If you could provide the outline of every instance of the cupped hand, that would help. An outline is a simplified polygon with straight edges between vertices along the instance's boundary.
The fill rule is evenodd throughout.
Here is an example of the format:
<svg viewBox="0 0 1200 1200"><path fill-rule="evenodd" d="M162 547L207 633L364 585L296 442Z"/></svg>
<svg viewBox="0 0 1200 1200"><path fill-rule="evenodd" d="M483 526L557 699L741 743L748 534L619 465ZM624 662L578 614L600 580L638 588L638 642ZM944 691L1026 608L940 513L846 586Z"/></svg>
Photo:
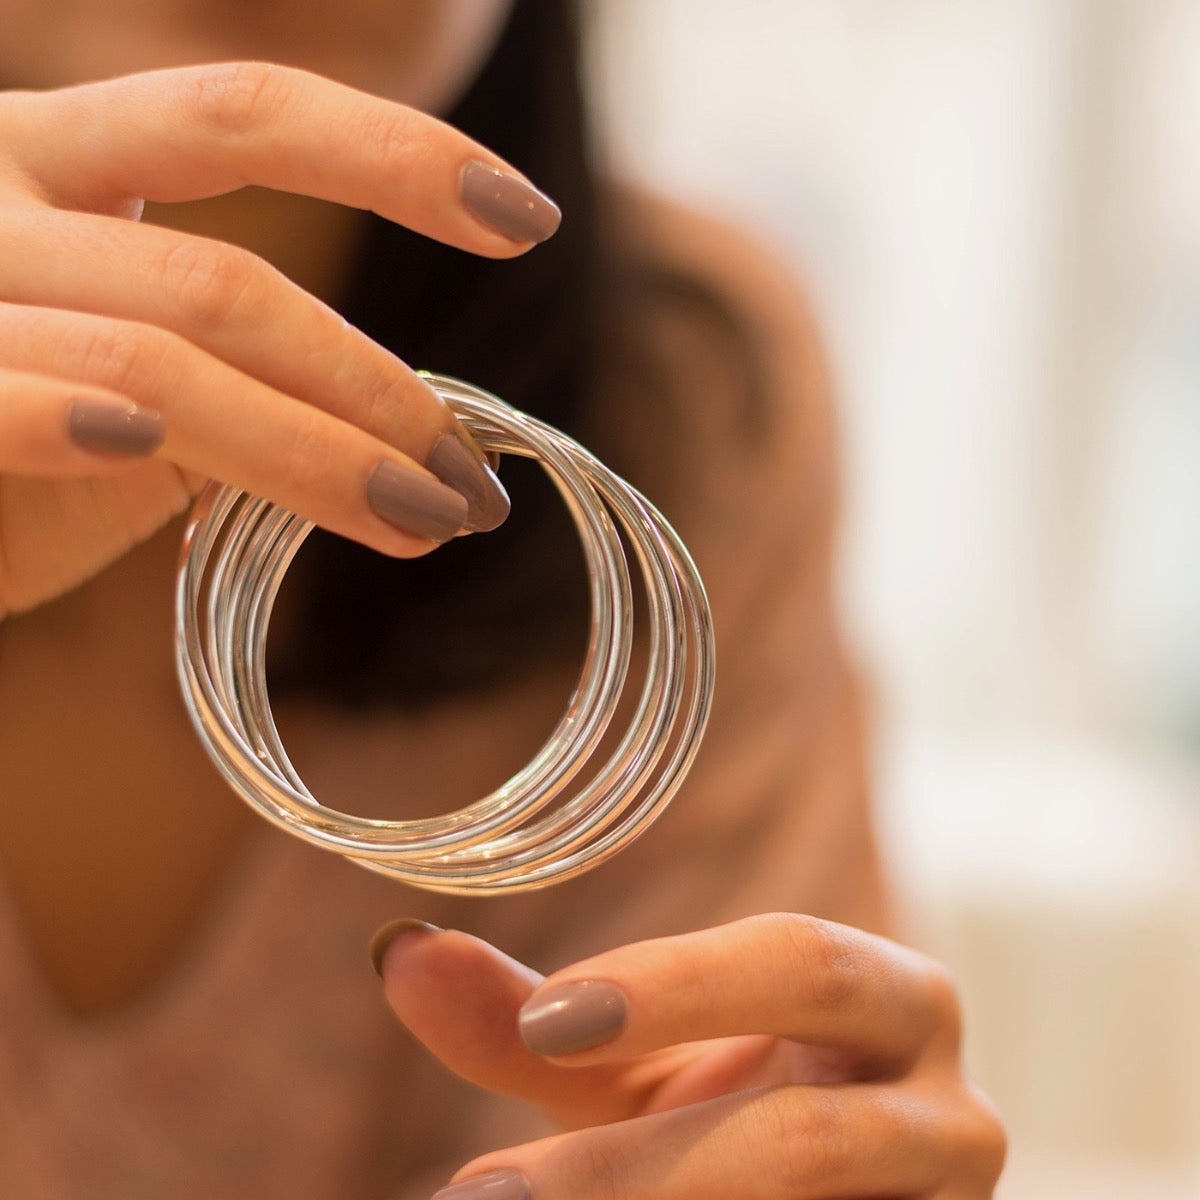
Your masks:
<svg viewBox="0 0 1200 1200"><path fill-rule="evenodd" d="M405 365L247 250L139 223L143 201L176 202L222 194L252 183L363 208L466 251L499 258L517 255L552 233L559 219L555 206L486 150L436 119L289 68L237 63L154 72L54 91L0 93L0 614L28 608L77 584L178 513L206 477L234 483L389 555L412 557L465 529L491 528L507 515L507 499L485 460L440 399Z"/></svg>
<svg viewBox="0 0 1200 1200"><path fill-rule="evenodd" d="M788 914L772 914L693 934L630 945L587 960L544 979L475 938L408 922L385 933L378 959L390 1005L415 1036L454 1071L483 1087L535 1103L570 1132L493 1153L465 1165L438 1200L834 1200L896 1198L931 1200L982 1200L991 1196L1004 1159L1004 1133L988 1102L965 1080L959 1060L960 1016L954 987L941 967L914 951L844 926Z"/></svg>

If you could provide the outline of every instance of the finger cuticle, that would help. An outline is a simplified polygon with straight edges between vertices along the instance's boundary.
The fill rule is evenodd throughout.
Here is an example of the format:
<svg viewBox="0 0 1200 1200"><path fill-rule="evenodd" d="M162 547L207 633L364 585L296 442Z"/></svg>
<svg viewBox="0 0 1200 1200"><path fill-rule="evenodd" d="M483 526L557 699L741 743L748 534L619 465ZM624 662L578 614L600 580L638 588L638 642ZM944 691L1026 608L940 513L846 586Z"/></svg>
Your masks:
<svg viewBox="0 0 1200 1200"><path fill-rule="evenodd" d="M581 981L545 989L531 997L522 1008L519 1015L519 1028L522 1039L530 1050L543 1056L556 1057L595 1047L612 1040L624 1027L628 1010L625 996L615 985L602 981Z"/></svg>
<svg viewBox="0 0 1200 1200"><path fill-rule="evenodd" d="M532 1194L528 1180L519 1172L508 1169L500 1169L458 1181L439 1190L430 1200L531 1200Z"/></svg>

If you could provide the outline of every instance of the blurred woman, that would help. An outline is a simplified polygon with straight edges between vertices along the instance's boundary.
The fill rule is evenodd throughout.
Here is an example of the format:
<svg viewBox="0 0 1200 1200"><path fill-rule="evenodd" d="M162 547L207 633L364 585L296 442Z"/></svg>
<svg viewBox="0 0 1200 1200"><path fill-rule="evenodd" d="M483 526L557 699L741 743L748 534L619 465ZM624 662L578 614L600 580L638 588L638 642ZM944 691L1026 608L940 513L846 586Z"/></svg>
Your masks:
<svg viewBox="0 0 1200 1200"><path fill-rule="evenodd" d="M865 797L860 708L829 598L835 483L828 381L805 305L773 261L736 232L596 176L579 92L575 12L564 0L300 3L0 4L0 551L0 867L0 1157L8 1191L26 1196L603 1197L990 1196L1004 1144L994 1116L961 1075L955 991L938 966L880 936L888 924ZM706 576L717 628L721 682L705 750L673 809L636 845L600 871L544 894L482 901L413 894L261 826L223 786L196 745L171 677L170 589L181 513L207 477L234 482L323 525L290 574L272 631L271 686L285 740L315 793L349 811L405 817L452 808L496 786L539 745L570 688L587 615L579 553L559 500L531 465L490 462L410 366L459 375L568 430L647 493L676 523ZM372 943L394 1024L362 963L366 934L401 910Z"/></svg>

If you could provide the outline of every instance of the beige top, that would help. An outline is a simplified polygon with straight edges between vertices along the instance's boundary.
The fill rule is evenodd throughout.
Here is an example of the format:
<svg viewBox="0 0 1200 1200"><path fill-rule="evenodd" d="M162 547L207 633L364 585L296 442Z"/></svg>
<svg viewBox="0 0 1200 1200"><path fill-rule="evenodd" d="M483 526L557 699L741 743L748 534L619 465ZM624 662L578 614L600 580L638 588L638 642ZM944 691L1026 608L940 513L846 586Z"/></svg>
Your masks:
<svg viewBox="0 0 1200 1200"><path fill-rule="evenodd" d="M662 300L646 315L664 363L694 399L686 443L665 448L631 416L613 433L650 458L657 485L652 497L681 530L708 584L718 637L718 689L710 730L696 768L669 811L641 841L600 870L544 893L499 899L452 899L413 892L256 823L214 898L211 892L171 967L138 999L94 1018L76 1017L61 1003L23 930L18 907L0 890L0 1195L48 1200L219 1197L370 1200L429 1195L470 1155L544 1131L536 1114L454 1080L410 1040L388 1012L365 955L369 934L387 919L404 914L475 932L543 971L635 938L706 926L755 911L794 908L877 929L885 919L865 794L860 709L832 616L830 559L836 481L828 383L809 318L794 287L759 249L724 227L647 200L628 204L629 236L665 264L705 283L743 326L761 368L761 436L745 436L747 382L710 328L687 304ZM502 697L482 697L424 717L354 719L298 711L280 723L314 791L363 812L383 781L401 775L405 791L443 809L501 781L544 736L570 683L568 677ZM0 762L18 762L23 748L0 695ZM22 619L53 623L56 605Z"/></svg>

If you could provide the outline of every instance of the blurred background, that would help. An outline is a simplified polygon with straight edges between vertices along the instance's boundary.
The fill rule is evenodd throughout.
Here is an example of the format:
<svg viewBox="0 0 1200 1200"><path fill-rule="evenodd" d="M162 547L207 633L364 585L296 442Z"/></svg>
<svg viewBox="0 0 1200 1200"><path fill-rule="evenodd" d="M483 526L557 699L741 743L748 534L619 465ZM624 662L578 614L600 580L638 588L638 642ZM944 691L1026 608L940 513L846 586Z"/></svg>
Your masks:
<svg viewBox="0 0 1200 1200"><path fill-rule="evenodd" d="M842 585L846 619L879 700L876 805L910 939L952 964L965 991L973 1072L1003 1110L1013 1141L1007 1200L1179 1200L1200 1196L1200 0L592 0L594 75L610 157L620 171L754 229L797 267L821 314L839 382L847 482Z"/></svg>

